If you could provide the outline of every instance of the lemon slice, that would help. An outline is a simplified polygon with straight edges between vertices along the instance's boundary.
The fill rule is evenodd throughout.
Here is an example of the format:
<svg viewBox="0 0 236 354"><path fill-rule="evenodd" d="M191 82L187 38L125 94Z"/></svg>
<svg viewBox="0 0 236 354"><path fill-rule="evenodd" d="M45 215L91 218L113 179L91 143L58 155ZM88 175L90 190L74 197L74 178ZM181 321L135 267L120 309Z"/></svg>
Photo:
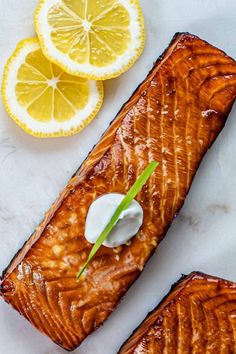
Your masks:
<svg viewBox="0 0 236 354"><path fill-rule="evenodd" d="M95 116L102 104L103 96L103 87L102 83L73 76L65 72L60 68L46 59L36 38L31 38L21 41L18 45L15 51L8 61L4 71L2 90L3 101L7 111L13 120L27 132L38 137L47 137L66 136L74 134L83 129Z"/></svg>
<svg viewBox="0 0 236 354"><path fill-rule="evenodd" d="M91 79L102 80L113 78L118 76L130 68L142 53L145 43L145 31L144 20L138 0L41 0L35 14L35 26L43 52L50 60L64 69L68 73Z"/></svg>

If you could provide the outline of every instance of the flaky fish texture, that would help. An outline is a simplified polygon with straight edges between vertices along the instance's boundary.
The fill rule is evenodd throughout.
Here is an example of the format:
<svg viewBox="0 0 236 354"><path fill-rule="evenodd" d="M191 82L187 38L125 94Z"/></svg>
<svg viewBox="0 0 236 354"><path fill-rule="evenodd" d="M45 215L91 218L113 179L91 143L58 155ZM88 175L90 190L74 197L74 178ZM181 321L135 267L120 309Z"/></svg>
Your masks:
<svg viewBox="0 0 236 354"><path fill-rule="evenodd" d="M182 33L175 36L169 47L143 82L124 106L98 144L89 155L31 237L14 259L3 275L1 290L2 297L17 310L37 328L65 349L73 350L92 332L102 324L116 307L120 299L140 274L148 260L163 237L182 206L201 160L222 129L236 96L236 62L221 51L193 35ZM159 162L159 166L137 198L144 211L144 222L139 232L128 244L115 249L102 247L87 269L86 273L80 282L76 282L76 274L87 258L92 246L84 237L86 215L92 202L101 195L112 192L126 193L146 166L153 160Z"/></svg>
<svg viewBox="0 0 236 354"><path fill-rule="evenodd" d="M223 354L232 354L236 352L236 283L228 281L201 273L193 272L175 285L170 293L145 320L124 345L119 352L119 354L174 354L178 353L185 354L192 353Z"/></svg>

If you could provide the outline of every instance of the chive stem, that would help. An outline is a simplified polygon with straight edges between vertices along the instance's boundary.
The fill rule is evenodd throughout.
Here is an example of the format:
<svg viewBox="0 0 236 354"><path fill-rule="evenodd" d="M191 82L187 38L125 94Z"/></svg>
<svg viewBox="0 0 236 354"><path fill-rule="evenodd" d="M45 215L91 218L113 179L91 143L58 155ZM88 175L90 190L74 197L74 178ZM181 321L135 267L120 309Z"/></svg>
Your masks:
<svg viewBox="0 0 236 354"><path fill-rule="evenodd" d="M109 222L102 232L98 238L91 251L85 263L75 277L79 280L81 276L87 267L88 265L95 255L116 224L122 212L129 207L131 203L136 196L140 191L157 167L158 167L159 163L152 161L145 169L133 185L128 192L115 211Z"/></svg>

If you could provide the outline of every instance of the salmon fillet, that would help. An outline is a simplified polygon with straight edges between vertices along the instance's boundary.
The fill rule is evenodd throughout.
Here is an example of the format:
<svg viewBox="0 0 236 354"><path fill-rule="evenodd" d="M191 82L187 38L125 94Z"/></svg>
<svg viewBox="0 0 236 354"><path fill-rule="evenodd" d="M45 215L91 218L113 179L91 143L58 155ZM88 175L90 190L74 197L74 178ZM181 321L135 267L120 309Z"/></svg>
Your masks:
<svg viewBox="0 0 236 354"><path fill-rule="evenodd" d="M236 352L236 283L225 280L200 273L195 272L181 279L172 289L170 293L144 321L120 350L118 354L174 354L178 353L185 354L192 353L223 354L232 354Z"/></svg>
<svg viewBox="0 0 236 354"><path fill-rule="evenodd" d="M3 274L1 286L1 296L37 328L66 350L73 350L92 332L102 324L115 308L121 298L143 270L144 266L164 236L183 204L197 169L204 155L223 128L236 96L236 62L221 51L193 35L182 33L175 36L165 53L156 63L153 69L121 110L98 144L92 151L51 208L35 232L16 256ZM101 195L112 192L126 193L146 166L153 160L160 162L159 166L137 198L144 211L144 222L137 235L126 245L113 249L102 247L88 267L85 275L80 283L76 281L76 274L87 258L92 246L84 237L86 215L92 202Z"/></svg>

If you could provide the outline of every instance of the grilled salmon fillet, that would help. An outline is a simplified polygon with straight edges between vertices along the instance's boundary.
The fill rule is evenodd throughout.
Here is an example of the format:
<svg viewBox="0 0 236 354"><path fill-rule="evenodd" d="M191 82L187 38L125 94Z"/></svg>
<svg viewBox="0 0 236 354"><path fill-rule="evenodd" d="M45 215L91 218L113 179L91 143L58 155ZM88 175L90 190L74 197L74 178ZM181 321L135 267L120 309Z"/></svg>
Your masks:
<svg viewBox="0 0 236 354"><path fill-rule="evenodd" d="M118 354L162 354L160 353L173 354L179 353L183 354L196 353L202 354L204 353L211 354L231 354L236 353L236 283L207 275L202 273L195 272L181 279L172 289L170 293L144 321L120 350Z"/></svg>
<svg viewBox="0 0 236 354"><path fill-rule="evenodd" d="M236 96L236 62L221 51L193 35L182 33L175 36L166 52L156 63L153 69L121 110L98 144L92 151L51 208L35 232L14 259L3 275L1 286L1 296L36 327L65 349L73 350L92 332L103 323L115 308L121 298L140 274L144 266L167 231L183 204L197 169L204 155L222 129ZM76 282L76 274L87 258L92 246L84 237L86 215L92 202L101 195L112 192L126 193L146 166L153 160L160 162L159 166L137 198L144 211L144 222L137 235L126 245L113 249L102 247L88 267L85 275L80 282Z"/></svg>

